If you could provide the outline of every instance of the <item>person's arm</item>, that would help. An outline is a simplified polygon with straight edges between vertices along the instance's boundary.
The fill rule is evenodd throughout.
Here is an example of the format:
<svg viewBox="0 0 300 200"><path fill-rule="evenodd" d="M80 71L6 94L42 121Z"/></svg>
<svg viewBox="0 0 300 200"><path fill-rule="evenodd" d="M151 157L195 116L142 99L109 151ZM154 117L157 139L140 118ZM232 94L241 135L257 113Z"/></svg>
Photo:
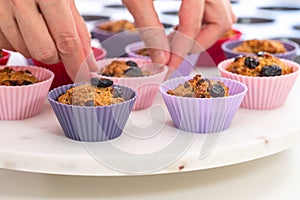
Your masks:
<svg viewBox="0 0 300 200"><path fill-rule="evenodd" d="M19 52L26 57L31 57L44 63L51 64L61 61L64 63L67 73L74 81L80 68L85 59L91 52L90 39L90 35L82 18L76 8L73 0L15 0L0 0L0 11L1 15L0 28L0 47L5 49Z"/></svg>

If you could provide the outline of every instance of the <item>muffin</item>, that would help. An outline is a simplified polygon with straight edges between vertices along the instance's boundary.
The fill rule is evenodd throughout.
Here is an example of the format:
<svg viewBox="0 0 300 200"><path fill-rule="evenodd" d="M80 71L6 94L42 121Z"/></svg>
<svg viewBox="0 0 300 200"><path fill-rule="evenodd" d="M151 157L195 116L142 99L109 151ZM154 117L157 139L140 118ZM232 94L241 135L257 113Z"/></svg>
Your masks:
<svg viewBox="0 0 300 200"><path fill-rule="evenodd" d="M32 61L36 66L40 66L47 69L51 70L55 75L54 80L52 84L50 89L51 89L64 85L73 83L73 82L69 76L66 71L63 63L61 62L54 64L46 64L41 62L34 59L32 59ZM102 59L105 58L106 54L106 50L104 48L100 48L92 47L92 49L94 56L96 60L97 61Z"/></svg>
<svg viewBox="0 0 300 200"><path fill-rule="evenodd" d="M210 133L223 131L229 128L234 117L247 91L247 88L244 84L234 80L217 77L203 77L200 75L196 75L193 77L182 77L171 79L162 83L160 89L163 99L166 105L175 127L184 131L199 133Z"/></svg>
<svg viewBox="0 0 300 200"><path fill-rule="evenodd" d="M236 58L228 59L220 63L218 66L219 71L222 77L233 79L242 82L247 85L249 91L246 95L241 105L241 107L249 109L261 110L274 109L283 106L299 74L299 64L289 60L277 58L267 53L260 53L255 56L239 56Z"/></svg>
<svg viewBox="0 0 300 200"><path fill-rule="evenodd" d="M246 40L244 41L240 44L232 49L234 52L243 53L252 53L256 54L260 52L265 52L273 54L279 53L283 53L287 52L287 50L283 44L282 42L275 40L261 39L263 40L253 39L251 40Z"/></svg>
<svg viewBox="0 0 300 200"><path fill-rule="evenodd" d="M54 78L54 74L49 70L43 68L32 66L0 66L0 120L20 120L36 116L41 112L43 104L45 100L51 84Z"/></svg>
<svg viewBox="0 0 300 200"><path fill-rule="evenodd" d="M230 72L242 75L249 76L258 76L262 77L273 76L278 76L292 73L293 72L293 68L286 64L282 62L279 58L275 57L268 53L259 52L256 56L246 56L242 55L235 58L233 62L228 66L226 70Z"/></svg>
<svg viewBox="0 0 300 200"><path fill-rule="evenodd" d="M105 48L107 51L107 57L109 58L122 57L126 56L125 53L125 48L128 44L142 40L140 38L140 36L138 31L135 27L133 23L126 20L118 20L114 21L106 20L99 20L94 24L92 29L91 31L92 37L98 39L104 49Z"/></svg>
<svg viewBox="0 0 300 200"><path fill-rule="evenodd" d="M113 104L124 102L126 100L120 95L122 95L122 91L115 87L112 87L113 83L111 80L107 79L102 79L92 78L91 80L91 84L84 84L73 87L69 89L63 94L58 97L57 101L63 104L79 106L107 106Z"/></svg>
<svg viewBox="0 0 300 200"><path fill-rule="evenodd" d="M2 49L0 49L0 65L6 65L10 57L10 53L9 52Z"/></svg>
<svg viewBox="0 0 300 200"><path fill-rule="evenodd" d="M293 60L296 56L297 50L299 46L298 44L292 41L288 40L273 40L265 39L257 40L259 39L254 39L252 40L242 40L228 41L222 44L222 49L227 59L228 58L234 58L242 54L243 55L254 55L260 52L264 52L271 53L273 56L286 59Z"/></svg>
<svg viewBox="0 0 300 200"><path fill-rule="evenodd" d="M194 67L196 62L198 58L198 54L190 54L185 57L185 58L175 71L171 74L169 78L173 78L183 76L188 76L191 72ZM136 42L129 44L125 47L125 51L129 58L130 57L137 58L141 58L151 60L149 56L149 54L148 50L145 46L145 45L143 41L138 41L140 42Z"/></svg>
<svg viewBox="0 0 300 200"><path fill-rule="evenodd" d="M187 81L183 84L179 84L174 90L169 90L168 89L167 94L183 97L204 98L212 98L229 96L229 91L228 93L229 88L221 81L216 81L203 78L200 74L197 74L191 79Z"/></svg>
<svg viewBox="0 0 300 200"><path fill-rule="evenodd" d="M118 33L124 31L135 31L136 29L134 23L130 22L127 20L119 20L115 21L108 21L104 23L98 25L97 27L98 29L110 32Z"/></svg>
<svg viewBox="0 0 300 200"><path fill-rule="evenodd" d="M226 59L226 57L221 47L224 42L228 41L232 41L237 40L241 38L242 34L239 30L233 29L231 29L228 31L219 38L218 41L205 51L200 54L197 61L197 66L217 66L217 64Z"/></svg>
<svg viewBox="0 0 300 200"><path fill-rule="evenodd" d="M72 84L61 86L50 91L48 95L48 99L61 126L64 132L67 137L76 140L89 142L104 141L110 140L119 137L123 131L123 130L131 112L133 105L136 99L136 93L131 88L113 84L112 80L106 79L91 78L91 82Z"/></svg>
<svg viewBox="0 0 300 200"><path fill-rule="evenodd" d="M137 92L137 99L134 105L133 110L139 110L147 108L151 106L158 91L158 87L163 81L168 71L168 67L166 66L157 65L146 59L132 58L125 57L123 58L116 58L106 59L98 61L99 71L97 72L92 72L91 75L93 77L103 78L107 78L111 80L117 84L126 86L133 89ZM116 61L123 63L131 63L128 65L135 65L133 66L129 66L126 64L122 67L117 68L119 69L114 68L112 69L117 70L109 74L105 72L106 67L110 65ZM118 76L114 78L113 74L118 74ZM124 74L130 74L130 76L124 76ZM130 67L131 72L127 71ZM141 74L143 76L137 76Z"/></svg>
<svg viewBox="0 0 300 200"><path fill-rule="evenodd" d="M13 70L15 69L8 67L4 67L6 68L0 69L0 86L19 86L28 85L36 83L40 82L39 81L29 70Z"/></svg>
<svg viewBox="0 0 300 200"><path fill-rule="evenodd" d="M131 60L114 60L109 64L102 68L100 74L104 76L113 77L121 77L125 78L134 77L140 77L147 76L151 75L150 72L146 71L139 67L137 63Z"/></svg>

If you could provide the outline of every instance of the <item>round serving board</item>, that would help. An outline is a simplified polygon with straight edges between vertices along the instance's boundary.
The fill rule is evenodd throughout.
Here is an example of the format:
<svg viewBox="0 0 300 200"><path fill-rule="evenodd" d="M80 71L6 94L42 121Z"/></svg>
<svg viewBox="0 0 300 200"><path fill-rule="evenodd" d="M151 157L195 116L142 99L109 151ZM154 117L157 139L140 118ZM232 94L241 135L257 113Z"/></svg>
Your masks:
<svg viewBox="0 0 300 200"><path fill-rule="evenodd" d="M132 112L123 133L120 137L110 141L90 143L75 141L65 137L49 103L46 100L42 112L37 116L29 119L17 121L0 121L0 167L7 169L53 174L97 176L117 176L162 174L207 169L231 165L260 158L280 152L290 147L300 140L300 122L298 117L300 109L300 97L299 93L300 83L298 79L284 106L278 109L262 111L239 109L229 129L219 133L205 134L197 134L180 131L174 127L160 94L156 97L154 105L146 110ZM219 75L215 67L202 68L196 68L206 75Z"/></svg>

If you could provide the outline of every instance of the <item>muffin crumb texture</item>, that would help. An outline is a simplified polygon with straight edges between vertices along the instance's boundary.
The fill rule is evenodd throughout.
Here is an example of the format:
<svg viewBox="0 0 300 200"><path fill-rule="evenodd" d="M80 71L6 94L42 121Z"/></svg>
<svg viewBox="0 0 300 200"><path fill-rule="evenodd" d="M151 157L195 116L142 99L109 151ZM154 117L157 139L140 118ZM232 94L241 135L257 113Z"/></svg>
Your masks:
<svg viewBox="0 0 300 200"><path fill-rule="evenodd" d="M171 95L179 96L183 97L204 98L212 98L229 96L229 88L221 81L217 81L211 80L204 78L199 74L197 74L191 79L187 81L183 84L178 85L174 90L168 90L167 93Z"/></svg>
<svg viewBox="0 0 300 200"><path fill-rule="evenodd" d="M232 63L225 69L230 72L234 73L247 76L261 77L274 76L278 76L292 73L293 69L284 63L278 58L271 55L272 54L260 52L255 56L243 56L243 55L236 57Z"/></svg>
<svg viewBox="0 0 300 200"><path fill-rule="evenodd" d="M262 40L254 39L252 40L248 40L244 41L239 45L237 47L233 48L233 51L243 53L254 53L265 52L273 54L282 53L288 52L287 51L282 42L274 40L267 40L269 39Z"/></svg>
<svg viewBox="0 0 300 200"><path fill-rule="evenodd" d="M126 61L116 60L115 60L110 63L111 64L106 65L100 73L102 75L112 77L138 77L149 76L150 74L149 72L145 71L144 71L139 67L137 63L131 60Z"/></svg>
<svg viewBox="0 0 300 200"><path fill-rule="evenodd" d="M33 76L29 70L21 70L17 71L11 68L7 67L4 67L6 68L0 70L0 86L18 86L29 85L40 82L39 81L34 75Z"/></svg>
<svg viewBox="0 0 300 200"><path fill-rule="evenodd" d="M122 96L122 92L120 88L112 86L113 84L112 80L106 79L102 79L92 78L91 80L91 84L85 84L76 86L69 89L63 94L58 97L57 101L64 104L79 106L105 106L118 103L124 102L125 100Z"/></svg>
<svg viewBox="0 0 300 200"><path fill-rule="evenodd" d="M103 30L108 31L116 33L124 31L134 31L136 29L135 25L127 20L118 20L116 21L110 21L102 24L97 27L101 30Z"/></svg>

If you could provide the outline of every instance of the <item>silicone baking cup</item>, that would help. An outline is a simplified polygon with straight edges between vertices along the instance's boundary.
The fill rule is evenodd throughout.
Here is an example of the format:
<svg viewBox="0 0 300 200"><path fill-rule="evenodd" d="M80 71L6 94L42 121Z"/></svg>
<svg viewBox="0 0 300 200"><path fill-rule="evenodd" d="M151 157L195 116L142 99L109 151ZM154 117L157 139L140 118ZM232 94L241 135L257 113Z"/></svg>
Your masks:
<svg viewBox="0 0 300 200"><path fill-rule="evenodd" d="M279 76L265 77L259 77L245 76L233 73L226 70L226 68L235 60L232 58L219 63L218 68L222 77L229 78L234 80L239 81L247 85L248 89L248 92L245 97L241 105L241 107L249 109L262 110L274 109L283 106L297 78L299 74L299 64L289 60L284 59L280 59L283 63L289 66L293 69L293 73L288 74Z"/></svg>
<svg viewBox="0 0 300 200"><path fill-rule="evenodd" d="M137 99L134 105L133 110L140 110L145 109L149 107L153 104L154 99L158 92L159 85L162 83L168 71L168 66L156 65L149 60L145 59L133 58L113 58L109 59L104 59L97 62L99 67L99 71L112 62L112 61L117 60L126 61L131 60L137 63L140 68L144 71L147 71L152 75L140 77L120 77L122 78L103 76L96 72L92 72L91 77L106 78L111 79L115 83L119 85L123 85L133 89L137 92Z"/></svg>
<svg viewBox="0 0 300 200"><path fill-rule="evenodd" d="M2 49L2 57L0 57L0 65L6 65L10 57L10 53L9 52Z"/></svg>
<svg viewBox="0 0 300 200"><path fill-rule="evenodd" d="M187 76L190 74L194 67L198 58L198 54L189 54L191 55L187 55L185 58L175 71L171 74L169 78L171 79L172 78L183 76ZM146 47L143 41L138 41L140 42L136 42L129 44L125 47L125 51L128 57L138 58L151 60L149 56L146 56L138 54L137 51Z"/></svg>
<svg viewBox="0 0 300 200"><path fill-rule="evenodd" d="M140 38L139 30L131 31L113 32L99 29L99 25L109 22L111 20L100 20L95 23L93 29L92 27L91 33L92 37L98 39L102 46L103 47L107 50L107 57L110 58L119 57L124 56L125 52L125 48L128 44L142 40Z"/></svg>
<svg viewBox="0 0 300 200"><path fill-rule="evenodd" d="M247 91L247 86L244 84L234 80L224 78L216 77L203 77L210 80L221 81L229 88L229 97L209 98L201 98L181 97L167 94L167 90L174 89L180 84L185 84L183 83L193 77L179 77L167 81L161 84L160 88L160 92L166 105L175 127L184 131L198 133L210 133L223 131L229 128L234 117Z"/></svg>
<svg viewBox="0 0 300 200"><path fill-rule="evenodd" d="M93 142L110 140L119 137L122 133L128 119L134 103L136 99L136 93L131 89L123 86L115 85L113 86L120 88L122 91L122 96L125 100L125 102L110 105L106 106L94 106L90 107L84 106L78 106L63 104L57 101L57 99L60 95L65 93L68 89L72 87L84 83L79 83L77 84L72 84L61 86L50 91L48 95L48 99L61 126L65 134L68 138L80 141Z"/></svg>
<svg viewBox="0 0 300 200"><path fill-rule="evenodd" d="M297 52L298 47L299 49L299 45L296 43L292 41L288 40L276 40L281 42L287 50L288 51L284 53L280 53L272 54L273 56L290 60L294 60L294 57L295 59ZM245 40L233 40L231 41L227 41L222 44L221 47L227 59L228 58L232 58L236 57L240 55L255 55L255 54L239 52L236 52L232 50L234 48L241 44Z"/></svg>
<svg viewBox="0 0 300 200"><path fill-rule="evenodd" d="M50 70L55 73L55 77L51 86L51 89L64 85L74 83L68 75L66 71L63 63L61 62L54 64L46 64L41 62L34 59L32 59L33 64ZM106 51L104 48L100 48L92 47L92 48L96 61L103 59L106 57Z"/></svg>
<svg viewBox="0 0 300 200"><path fill-rule="evenodd" d="M41 112L43 104L46 99L49 89L54 78L54 73L49 70L40 67L30 66L0 66L0 70L1 69L8 67L17 71L22 70L27 70L31 72L40 82L29 85L17 86L0 86L0 120L20 120L36 116Z"/></svg>

